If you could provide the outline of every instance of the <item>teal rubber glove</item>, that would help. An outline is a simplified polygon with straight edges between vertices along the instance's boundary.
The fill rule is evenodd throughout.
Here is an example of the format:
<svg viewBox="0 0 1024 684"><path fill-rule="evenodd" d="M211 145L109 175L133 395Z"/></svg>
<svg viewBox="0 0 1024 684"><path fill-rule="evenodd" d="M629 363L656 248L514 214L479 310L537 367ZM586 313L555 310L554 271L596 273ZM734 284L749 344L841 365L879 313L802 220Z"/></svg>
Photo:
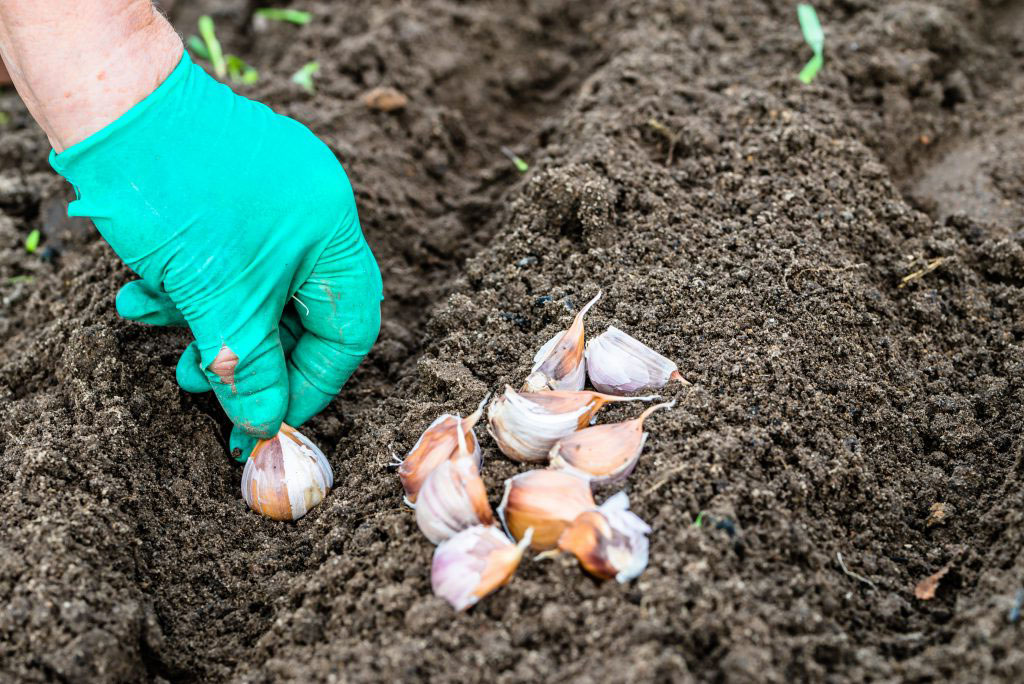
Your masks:
<svg viewBox="0 0 1024 684"><path fill-rule="evenodd" d="M368 352L379 332L382 285L377 264L361 232L351 185L333 153L304 126L236 94L192 63L186 52L177 68L154 92L107 127L60 154L50 153L50 165L74 185L78 199L70 204L68 215L90 217L117 254L142 278L121 288L116 307L124 318L159 325L188 325L196 338L181 357L176 373L179 384L190 392L213 390L235 426L230 443L244 461L257 439L276 435L282 421L298 427L330 403Z"/></svg>

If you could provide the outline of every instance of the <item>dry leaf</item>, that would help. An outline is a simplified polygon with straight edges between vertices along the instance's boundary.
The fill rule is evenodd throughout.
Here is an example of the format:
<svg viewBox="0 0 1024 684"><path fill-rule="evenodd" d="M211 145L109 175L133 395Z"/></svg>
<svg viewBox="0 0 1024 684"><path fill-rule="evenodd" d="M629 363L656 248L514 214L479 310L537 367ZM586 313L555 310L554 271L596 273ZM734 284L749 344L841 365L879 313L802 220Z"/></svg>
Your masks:
<svg viewBox="0 0 1024 684"><path fill-rule="evenodd" d="M929 527L942 523L947 515L946 504L942 502L932 503L930 509L930 513L926 522L926 526Z"/></svg>
<svg viewBox="0 0 1024 684"><path fill-rule="evenodd" d="M376 87L362 95L361 99L368 108L384 112L391 112L405 108L408 102L408 97L395 88L389 87Z"/></svg>
<svg viewBox="0 0 1024 684"><path fill-rule="evenodd" d="M933 599L936 593L940 581L948 572L951 566L947 565L917 584L914 591L916 598L923 600L929 600Z"/></svg>

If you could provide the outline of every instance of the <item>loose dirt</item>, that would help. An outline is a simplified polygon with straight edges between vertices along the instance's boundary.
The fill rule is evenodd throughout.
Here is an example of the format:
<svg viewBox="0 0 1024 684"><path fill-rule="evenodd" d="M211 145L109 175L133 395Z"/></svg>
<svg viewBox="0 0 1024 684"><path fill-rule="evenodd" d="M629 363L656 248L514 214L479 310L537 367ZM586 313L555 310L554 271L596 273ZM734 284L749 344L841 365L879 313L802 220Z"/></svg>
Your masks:
<svg viewBox="0 0 1024 684"><path fill-rule="evenodd" d="M62 218L66 187L46 166L47 143L9 90L0 95L0 251L0 674L11 681L717 681L1019 681L1024 675L1017 594L1024 584L1024 136L1024 9L1019 2L827 0L815 3L827 35L825 68L810 87L795 78L807 57L791 3L747 0L303 2L317 17L311 25L254 27L248 1L176 1L169 15L186 35L202 12L214 14L224 47L261 69L261 83L240 91L306 123L335 150L356 186L363 227L385 273L385 320L379 344L336 402L304 429L334 465L337 487L320 508L296 524L273 523L248 512L237 490L241 469L226 452L227 425L213 397L180 392L172 369L189 335L120 321L112 307L116 289L132 277L86 222ZM592 333L614 323L675 359L691 384L668 390L678 406L651 419L647 450L628 484L633 509L653 526L650 567L631 584L596 583L567 561L524 562L511 585L460 616L429 591L430 545L419 534L388 464L441 411L469 412L487 392L522 381L534 351L600 288L606 295L587 320ZM485 479L497 504L502 480L517 471L482 433ZM378 86L395 87L409 98L404 109L386 113L367 108L360 96ZM289 76L313 58L322 64L315 97L290 82ZM930 601L914 598L915 586L948 565ZM46 260L21 248L35 226L45 233ZM531 164L521 175L500 150L505 145ZM627 405L606 412L608 421L634 414Z"/></svg>

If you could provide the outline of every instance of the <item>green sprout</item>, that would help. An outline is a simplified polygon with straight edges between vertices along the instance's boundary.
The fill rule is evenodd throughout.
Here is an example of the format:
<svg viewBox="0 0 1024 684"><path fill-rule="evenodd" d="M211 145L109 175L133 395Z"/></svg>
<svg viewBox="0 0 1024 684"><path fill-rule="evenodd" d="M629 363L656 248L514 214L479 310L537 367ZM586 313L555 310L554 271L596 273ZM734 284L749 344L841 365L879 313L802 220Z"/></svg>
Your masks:
<svg viewBox="0 0 1024 684"><path fill-rule="evenodd" d="M509 148L503 146L500 151L510 159L520 173L524 173L528 171L529 167L528 163L517 155Z"/></svg>
<svg viewBox="0 0 1024 684"><path fill-rule="evenodd" d="M271 8L263 8L256 10L255 15L268 20L292 23L298 25L304 25L309 23L313 17L312 13L306 11L293 9Z"/></svg>
<svg viewBox="0 0 1024 684"><path fill-rule="evenodd" d="M6 282L9 284L30 283L34 281L34 276L28 275L19 275L7 278Z"/></svg>
<svg viewBox="0 0 1024 684"><path fill-rule="evenodd" d="M692 524L693 528L694 527L700 528L702 526L704 513L705 512L701 511L696 518Z"/></svg>
<svg viewBox="0 0 1024 684"><path fill-rule="evenodd" d="M198 35L190 35L187 42L189 48L199 59L210 60L210 54L203 40Z"/></svg>
<svg viewBox="0 0 1024 684"><path fill-rule="evenodd" d="M249 65L237 56L227 54L226 59L227 69L232 82L247 85L252 85L259 81L259 72L253 67Z"/></svg>
<svg viewBox="0 0 1024 684"><path fill-rule="evenodd" d="M41 235L40 231L37 229L33 229L28 235L25 241L24 245L26 252L31 254L36 252L39 246Z"/></svg>
<svg viewBox="0 0 1024 684"><path fill-rule="evenodd" d="M224 78L227 74L227 66L220 43L216 36L214 23L212 18L208 15L202 15L198 21L198 29L201 37L204 42L215 73L220 78Z"/></svg>
<svg viewBox="0 0 1024 684"><path fill-rule="evenodd" d="M314 61L306 64L297 71L291 78L291 81L301 86L310 94L315 94L316 90L313 80L313 76L319 71L320 67L319 62Z"/></svg>
<svg viewBox="0 0 1024 684"><path fill-rule="evenodd" d="M797 4L797 11L798 19L805 41L812 50L813 55L798 75L800 79L805 85L811 83L823 65L824 33L815 10L810 4Z"/></svg>
<svg viewBox="0 0 1024 684"><path fill-rule="evenodd" d="M10 115L6 112L0 111L0 125L5 125L9 124L11 120Z"/></svg>

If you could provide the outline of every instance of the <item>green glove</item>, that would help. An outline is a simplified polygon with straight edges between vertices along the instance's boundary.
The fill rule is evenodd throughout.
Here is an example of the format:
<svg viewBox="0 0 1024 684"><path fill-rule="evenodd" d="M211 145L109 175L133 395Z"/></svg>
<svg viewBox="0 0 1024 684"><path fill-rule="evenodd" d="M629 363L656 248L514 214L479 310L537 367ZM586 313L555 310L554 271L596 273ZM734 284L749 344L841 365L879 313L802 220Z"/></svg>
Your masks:
<svg viewBox="0 0 1024 684"><path fill-rule="evenodd" d="M256 439L275 435L282 421L297 427L326 407L368 352L379 332L382 285L377 264L362 235L350 183L333 153L304 126L236 94L192 63L186 52L177 68L154 92L107 127L59 155L51 152L50 165L73 184L79 198L69 205L69 216L89 216L118 255L142 278L123 287L116 300L119 313L128 319L160 325L189 325L195 338L178 363L177 379L186 391L213 390L235 426L231 445L246 459Z"/></svg>

